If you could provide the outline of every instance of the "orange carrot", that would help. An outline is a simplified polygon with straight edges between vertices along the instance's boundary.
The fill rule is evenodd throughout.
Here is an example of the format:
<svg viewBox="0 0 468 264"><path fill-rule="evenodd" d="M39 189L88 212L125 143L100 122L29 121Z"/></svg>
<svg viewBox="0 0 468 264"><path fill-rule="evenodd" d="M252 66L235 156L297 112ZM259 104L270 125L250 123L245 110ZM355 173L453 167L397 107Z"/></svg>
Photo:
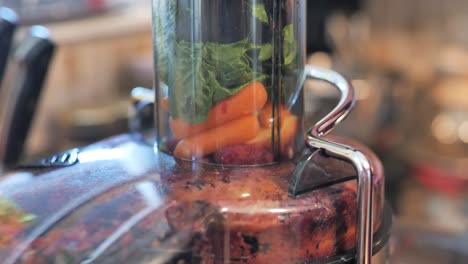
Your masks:
<svg viewBox="0 0 468 264"><path fill-rule="evenodd" d="M268 102L262 110L259 115L259 119L260 123L263 128L271 128L274 120L273 119L273 110L271 102ZM282 124L284 120L285 117L291 115L290 111L284 106L282 104L280 112L280 124Z"/></svg>
<svg viewBox="0 0 468 264"><path fill-rule="evenodd" d="M280 129L280 137L281 151L283 154L287 152L288 148L293 141L297 131L298 125L298 120L296 116L292 115L286 115ZM257 136L253 139L247 142L247 144L260 145L270 147L272 143L272 128L261 128Z"/></svg>
<svg viewBox="0 0 468 264"><path fill-rule="evenodd" d="M170 126L174 136L178 139L183 139L200 133L204 131L234 120L246 115L254 113L261 109L266 103L268 95L262 83L258 82L253 82L234 95L225 99L214 105L210 111L209 111L207 119L201 124L189 124L179 119L170 119Z"/></svg>
<svg viewBox="0 0 468 264"><path fill-rule="evenodd" d="M289 115L291 116L286 116L282 125L280 129L280 133L281 153L284 155L292 156L293 155L288 155L289 149L291 145L292 144L297 131L298 125L298 118L293 115Z"/></svg>
<svg viewBox="0 0 468 264"><path fill-rule="evenodd" d="M243 143L256 137L260 129L260 126L257 117L254 115L248 115L220 126L183 140L178 143L174 151L174 156L187 159L198 158L214 152L224 147Z"/></svg>
<svg viewBox="0 0 468 264"><path fill-rule="evenodd" d="M272 129L270 128L261 128L257 136L253 139L247 142L247 144L256 145L266 146L270 146L272 142L271 143L272 137Z"/></svg>

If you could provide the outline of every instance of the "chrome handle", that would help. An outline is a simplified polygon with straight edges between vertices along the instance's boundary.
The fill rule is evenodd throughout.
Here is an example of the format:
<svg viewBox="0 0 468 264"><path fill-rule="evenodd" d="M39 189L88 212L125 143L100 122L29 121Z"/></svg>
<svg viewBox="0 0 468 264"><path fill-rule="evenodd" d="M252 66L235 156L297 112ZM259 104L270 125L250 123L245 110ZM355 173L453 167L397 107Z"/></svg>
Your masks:
<svg viewBox="0 0 468 264"><path fill-rule="evenodd" d="M332 131L336 125L340 122L347 116L354 106L355 102L355 92L350 83L343 77L339 74L333 71L309 65L305 65L304 77L307 78L319 80L327 82L335 86L339 90L341 97L337 106L325 117L318 122L308 133L317 137L326 135Z"/></svg>
<svg viewBox="0 0 468 264"><path fill-rule="evenodd" d="M338 104L327 116L322 119L312 128L308 132L305 137L305 144L313 153L320 150L331 156L350 162L354 167L357 173L358 188L357 193L358 214L357 225L356 259L358 264L370 264L372 256L373 234L372 214L373 196L373 171L369 160L363 153L348 146L329 141L323 138L333 130L337 124L343 120L349 113L354 106L355 102L355 95L354 88L344 77L333 71L317 67L306 65L304 72L304 78L314 79L324 81L333 85L339 90L341 97ZM295 197L299 194L297 187L301 179L305 164L310 158L303 159L304 162L300 164L293 174L292 182L289 189L290 196Z"/></svg>

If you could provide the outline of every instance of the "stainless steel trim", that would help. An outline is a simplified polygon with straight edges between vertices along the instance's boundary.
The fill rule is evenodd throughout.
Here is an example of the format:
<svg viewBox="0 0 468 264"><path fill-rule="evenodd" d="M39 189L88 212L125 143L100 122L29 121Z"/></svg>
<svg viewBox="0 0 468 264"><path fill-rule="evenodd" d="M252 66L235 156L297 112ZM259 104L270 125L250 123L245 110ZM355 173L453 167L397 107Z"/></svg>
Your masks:
<svg viewBox="0 0 468 264"><path fill-rule="evenodd" d="M343 120L347 116L354 106L356 101L355 94L354 90L350 82L349 82L343 77L339 74L333 71L309 65L306 65L304 71L304 77L307 78L325 81L335 86L339 91L341 95L340 101L334 109L326 116L317 123L312 129L312 134L319 136L324 136L331 132L337 124Z"/></svg>
<svg viewBox="0 0 468 264"><path fill-rule="evenodd" d="M378 253L373 256L372 257L372 263L375 264L388 264L389 258L389 242L387 242L387 243Z"/></svg>
<svg viewBox="0 0 468 264"><path fill-rule="evenodd" d="M369 159L361 152L345 145L332 142L322 138L333 130L337 124L343 120L349 113L355 104L355 95L353 87L344 77L333 71L312 66L306 65L304 71L304 78L320 80L333 84L337 88L341 94L341 98L337 106L325 117L318 122L305 136L305 145L313 152L319 150L323 151L328 155L348 161L353 165L357 172L358 188L357 199L358 207L356 255L357 263L364 264L370 264L372 260L373 230L372 216L373 192L373 171ZM290 186L289 195L295 197L297 194L295 187L297 185L294 181L299 181L301 176L296 173L302 174L302 170L296 170L293 176L293 180Z"/></svg>

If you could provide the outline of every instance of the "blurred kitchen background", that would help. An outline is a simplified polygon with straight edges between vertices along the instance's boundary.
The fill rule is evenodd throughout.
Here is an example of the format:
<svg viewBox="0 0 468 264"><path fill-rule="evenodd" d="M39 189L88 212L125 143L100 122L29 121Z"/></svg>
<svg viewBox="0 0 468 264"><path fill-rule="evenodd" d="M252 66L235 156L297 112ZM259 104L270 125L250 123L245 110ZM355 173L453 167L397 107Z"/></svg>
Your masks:
<svg viewBox="0 0 468 264"><path fill-rule="evenodd" d="M358 100L357 108L339 129L338 134L358 139L370 146L381 158L385 166L387 195L392 204L396 216L393 263L468 263L468 0L308 0L308 45L309 63L336 70L351 79L357 90ZM73 147L85 145L110 136L128 131L127 125L128 96L133 86L152 87L152 73L151 0L0 0L0 6L10 7L19 14L20 29L37 23L47 27L58 47L33 122L24 153L25 157L43 156ZM336 102L338 96L323 87L327 84L309 81L306 86L307 121L311 124L330 110ZM9 71L2 86L8 88Z"/></svg>

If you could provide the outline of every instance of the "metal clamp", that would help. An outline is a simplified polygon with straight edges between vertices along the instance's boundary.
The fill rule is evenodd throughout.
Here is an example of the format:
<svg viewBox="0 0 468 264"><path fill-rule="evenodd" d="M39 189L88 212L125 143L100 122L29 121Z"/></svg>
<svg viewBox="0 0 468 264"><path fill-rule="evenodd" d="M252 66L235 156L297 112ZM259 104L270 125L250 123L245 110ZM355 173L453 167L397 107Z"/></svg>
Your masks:
<svg viewBox="0 0 468 264"><path fill-rule="evenodd" d="M372 256L373 234L373 221L372 217L373 193L373 173L371 164L368 158L361 152L348 146L329 141L323 137L328 134L347 116L354 106L355 102L355 95L354 88L344 77L333 71L312 66L306 64L304 72L304 80L307 78L325 81L335 86L341 94L341 98L338 104L327 116L322 119L312 128L308 132L305 136L305 143L312 153L319 151L323 152L327 155L350 162L354 167L357 173L357 180L358 184L357 195L358 212L357 215L356 262L360 264L370 264ZM298 184L301 180L303 173L305 164L311 158L308 154L294 172L291 184L289 190L289 195L295 198L299 193Z"/></svg>

